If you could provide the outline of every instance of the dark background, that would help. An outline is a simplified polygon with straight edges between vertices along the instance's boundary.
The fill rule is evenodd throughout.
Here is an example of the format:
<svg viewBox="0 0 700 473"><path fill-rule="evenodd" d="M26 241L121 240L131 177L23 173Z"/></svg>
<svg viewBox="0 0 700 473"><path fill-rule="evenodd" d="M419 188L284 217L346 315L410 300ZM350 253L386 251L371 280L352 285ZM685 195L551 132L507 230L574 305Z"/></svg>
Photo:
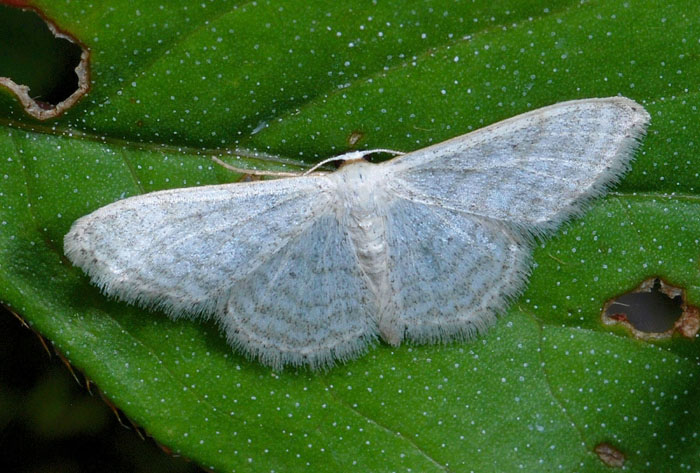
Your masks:
<svg viewBox="0 0 700 473"><path fill-rule="evenodd" d="M86 380L80 372L75 372L76 380L47 340L48 353L37 335L3 307L0 311L0 472L22 473L27 472L48 473L118 472L141 473L194 473L203 471L194 464L167 454L149 437L142 438L123 413L116 414L102 398L97 387L92 385L89 392L86 386Z"/></svg>

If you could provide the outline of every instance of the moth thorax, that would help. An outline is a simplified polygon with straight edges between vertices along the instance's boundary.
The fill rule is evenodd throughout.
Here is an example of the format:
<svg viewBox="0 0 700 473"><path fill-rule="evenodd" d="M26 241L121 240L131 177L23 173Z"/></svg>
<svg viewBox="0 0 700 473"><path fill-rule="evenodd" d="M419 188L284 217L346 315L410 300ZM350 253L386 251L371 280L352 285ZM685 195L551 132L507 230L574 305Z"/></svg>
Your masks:
<svg viewBox="0 0 700 473"><path fill-rule="evenodd" d="M388 253L386 233L386 195L384 184L378 181L383 177L376 165L363 161L356 161L346 165L337 174L339 179L344 181L342 186L337 187L342 190L340 198L343 203L340 219L347 219L347 228L359 262L364 272L370 280L372 288L379 298L388 290Z"/></svg>

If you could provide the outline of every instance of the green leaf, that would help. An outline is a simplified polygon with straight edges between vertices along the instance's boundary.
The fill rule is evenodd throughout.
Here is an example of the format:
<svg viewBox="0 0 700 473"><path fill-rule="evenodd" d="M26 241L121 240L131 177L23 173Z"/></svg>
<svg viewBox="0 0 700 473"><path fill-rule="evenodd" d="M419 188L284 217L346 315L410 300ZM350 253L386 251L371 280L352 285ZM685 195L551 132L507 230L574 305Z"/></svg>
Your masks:
<svg viewBox="0 0 700 473"><path fill-rule="evenodd" d="M164 445L216 471L501 471L609 471L593 450L603 441L624 453L629 471L699 470L698 404L698 342L677 337L651 344L600 324L604 301L632 289L647 277L661 277L685 290L688 303L700 304L699 94L700 8L695 0L664 2L629 0L539 2L512 0L456 3L448 0L365 2L281 1L259 2L92 2L77 0L35 2L47 15L91 50L91 91L59 119L41 123L27 116L10 93L0 94L0 265L0 299L47 337L125 412ZM62 254L62 240L74 219L122 197L159 189L234 181L237 177L208 160L212 152L240 156L242 165L278 168L312 163L356 146L413 150L547 104L578 98L618 95L626 95L644 104L653 120L632 170L613 192L536 249L534 270L527 291L487 334L475 341L441 346L378 346L361 359L321 374L304 371L275 373L234 353L213 324L178 320L106 299Z"/></svg>

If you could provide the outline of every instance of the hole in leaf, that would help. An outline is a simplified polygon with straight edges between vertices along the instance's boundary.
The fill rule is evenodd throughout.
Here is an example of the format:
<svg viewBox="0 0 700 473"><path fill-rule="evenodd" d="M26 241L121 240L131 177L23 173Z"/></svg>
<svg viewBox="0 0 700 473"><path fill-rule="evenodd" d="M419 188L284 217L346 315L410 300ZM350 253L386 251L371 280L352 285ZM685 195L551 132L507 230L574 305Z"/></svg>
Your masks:
<svg viewBox="0 0 700 473"><path fill-rule="evenodd" d="M625 455L620 451L610 444L606 442L601 442L595 446L594 451L606 466L620 468L624 466L625 460Z"/></svg>
<svg viewBox="0 0 700 473"><path fill-rule="evenodd" d="M34 9L23 9L0 5L0 84L16 95L26 112L32 116L42 120L56 117L77 102L87 91L89 86L88 67L89 53L75 38L61 31L51 22L43 18Z"/></svg>
<svg viewBox="0 0 700 473"><path fill-rule="evenodd" d="M654 339L669 338L676 332L687 338L694 338L700 327L700 315L697 307L688 305L685 300L685 292L680 288L675 287L658 278L650 278L633 290L607 302L601 318L605 325L621 325L627 328L635 337L642 339Z"/></svg>

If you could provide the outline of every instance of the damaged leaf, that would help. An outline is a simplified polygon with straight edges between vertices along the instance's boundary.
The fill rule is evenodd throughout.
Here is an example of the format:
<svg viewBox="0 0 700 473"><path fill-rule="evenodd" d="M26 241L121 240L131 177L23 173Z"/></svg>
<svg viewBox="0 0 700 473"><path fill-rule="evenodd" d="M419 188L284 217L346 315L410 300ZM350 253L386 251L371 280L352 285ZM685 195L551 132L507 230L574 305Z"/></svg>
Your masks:
<svg viewBox="0 0 700 473"><path fill-rule="evenodd" d="M676 333L686 338L694 339L700 327L700 321L698 307L687 304L685 290L675 287L658 278L650 278L632 291L610 301L606 304L602 314L602 322L607 325L621 325L628 329L633 336L640 339L649 340L669 338Z"/></svg>
<svg viewBox="0 0 700 473"><path fill-rule="evenodd" d="M69 109L86 94L89 88L89 51L73 36L60 30L54 22L38 15L36 10L28 7L23 10L0 5L0 88L15 96L27 114L39 120L47 120L57 117Z"/></svg>
<svg viewBox="0 0 700 473"><path fill-rule="evenodd" d="M0 93L0 298L52 343L136 424L172 451L215 471L544 471L606 472L596 447L603 439L623 454L628 471L668 471L670 464L700 470L699 410L700 349L696 339L679 336L644 342L600 323L605 303L652 277L684 289L685 304L697 307L700 300L700 206L698 196L700 113L697 104L700 48L696 1L659 2L616 0L601 2L507 0L496 2L341 2L305 1L236 3L223 1L194 2L36 2L31 4L90 51L91 93L43 127L25 113L15 95ZM117 199L154 190L231 182L241 177L210 161L213 154L240 168L287 170L302 167L355 147L412 151L538 107L570 99L626 95L643 104L653 118L631 170L620 184L545 242L538 241L528 288L490 331L475 341L438 346L380 346L365 357L322 374L267 370L232 351L214 325L171 320L158 311L146 311L105 298L62 254L63 238L74 220Z"/></svg>

